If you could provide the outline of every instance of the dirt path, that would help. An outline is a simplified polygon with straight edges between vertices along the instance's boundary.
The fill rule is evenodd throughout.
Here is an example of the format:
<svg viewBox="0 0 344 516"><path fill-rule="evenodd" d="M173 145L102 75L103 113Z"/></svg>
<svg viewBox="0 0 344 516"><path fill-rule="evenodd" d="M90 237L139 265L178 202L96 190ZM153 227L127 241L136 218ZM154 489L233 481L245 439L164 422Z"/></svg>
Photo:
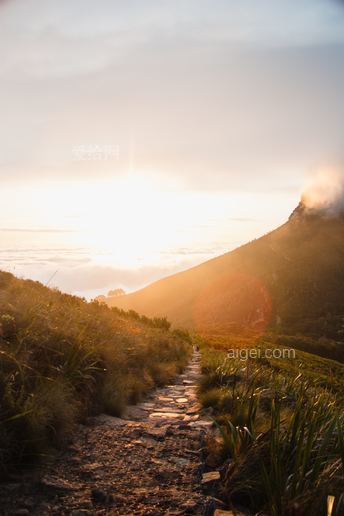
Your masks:
<svg viewBox="0 0 344 516"><path fill-rule="evenodd" d="M11 491L1 493L3 515L71 515L75 516L99 514L130 515L198 514L212 515L217 502L212 497L205 494L205 485L201 486L203 472L202 451L205 436L210 430L211 422L200 415L196 395L196 383L200 374L200 357L198 352L194 352L191 362L183 374L178 377L175 384L157 390L143 403L127 409L122 419L103 415L90 419L88 426L81 426L70 448L46 469L38 482L14 487L6 487Z"/></svg>

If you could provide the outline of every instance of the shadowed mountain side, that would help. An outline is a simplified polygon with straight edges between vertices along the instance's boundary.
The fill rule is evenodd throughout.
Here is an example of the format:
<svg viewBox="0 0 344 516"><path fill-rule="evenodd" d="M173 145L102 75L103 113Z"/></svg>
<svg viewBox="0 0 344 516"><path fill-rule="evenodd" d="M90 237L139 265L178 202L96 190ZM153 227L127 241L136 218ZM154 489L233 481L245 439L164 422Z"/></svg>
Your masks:
<svg viewBox="0 0 344 516"><path fill-rule="evenodd" d="M301 203L290 217L288 222L270 233L235 250L190 269L163 279L129 295L107 299L108 304L127 309L132 309L149 316L166 316L175 324L206 333L225 332L229 330L246 328L261 331L268 327L278 327L281 332L321 335L339 339L343 339L344 311L344 220L343 216L327 217L322 213L308 212Z"/></svg>

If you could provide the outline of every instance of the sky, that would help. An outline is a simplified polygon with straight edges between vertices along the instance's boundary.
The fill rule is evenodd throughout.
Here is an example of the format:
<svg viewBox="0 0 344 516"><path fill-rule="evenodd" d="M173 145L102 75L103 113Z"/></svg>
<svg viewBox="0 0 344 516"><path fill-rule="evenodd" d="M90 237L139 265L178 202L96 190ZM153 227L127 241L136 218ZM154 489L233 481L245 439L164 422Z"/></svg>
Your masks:
<svg viewBox="0 0 344 516"><path fill-rule="evenodd" d="M320 168L343 161L344 2L331 0L125 0L0 0L0 147L0 268L89 298L117 287L132 291L156 279L212 258L263 234L284 222L298 202L304 185Z"/></svg>

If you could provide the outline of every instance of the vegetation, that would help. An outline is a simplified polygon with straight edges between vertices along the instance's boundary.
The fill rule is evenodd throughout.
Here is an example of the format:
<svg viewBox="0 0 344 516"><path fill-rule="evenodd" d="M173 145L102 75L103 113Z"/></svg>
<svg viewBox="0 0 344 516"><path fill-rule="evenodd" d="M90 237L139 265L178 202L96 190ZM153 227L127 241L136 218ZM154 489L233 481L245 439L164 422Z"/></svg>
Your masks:
<svg viewBox="0 0 344 516"><path fill-rule="evenodd" d="M246 506L257 512L274 516L305 515L313 516L326 514L328 496L335 496L333 515L343 514L344 458L343 436L344 422L343 406L344 366L336 362L298 351L295 359L269 359L264 356L249 360L230 359L217 338L210 343L201 340L203 376L200 387L200 398L204 407L210 406L222 439L210 443L210 449L219 464L224 464L223 495L229 503ZM262 339L254 344L264 352L270 344ZM244 344L236 342L237 347Z"/></svg>
<svg viewBox="0 0 344 516"><path fill-rule="evenodd" d="M31 464L54 446L61 446L74 424L91 414L103 411L113 415L119 415L127 403L137 402L153 385L161 385L171 380L176 373L181 371L188 358L190 348L188 335L177 331L169 331L170 324L164 319L149 319L132 312L128 313L96 302L88 303L84 300L49 289L36 282L17 279L12 274L0 272L0 477L19 465Z"/></svg>

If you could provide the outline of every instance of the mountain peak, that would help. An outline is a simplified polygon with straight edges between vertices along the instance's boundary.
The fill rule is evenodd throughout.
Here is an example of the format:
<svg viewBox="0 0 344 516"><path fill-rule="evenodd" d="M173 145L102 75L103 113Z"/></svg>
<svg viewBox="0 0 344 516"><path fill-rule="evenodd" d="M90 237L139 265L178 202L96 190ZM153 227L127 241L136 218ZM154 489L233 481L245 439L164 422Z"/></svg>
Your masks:
<svg viewBox="0 0 344 516"><path fill-rule="evenodd" d="M329 206L311 207L307 206L306 202L302 198L300 202L291 214L288 220L291 221L314 220L317 219L344 219L344 208L340 209Z"/></svg>

